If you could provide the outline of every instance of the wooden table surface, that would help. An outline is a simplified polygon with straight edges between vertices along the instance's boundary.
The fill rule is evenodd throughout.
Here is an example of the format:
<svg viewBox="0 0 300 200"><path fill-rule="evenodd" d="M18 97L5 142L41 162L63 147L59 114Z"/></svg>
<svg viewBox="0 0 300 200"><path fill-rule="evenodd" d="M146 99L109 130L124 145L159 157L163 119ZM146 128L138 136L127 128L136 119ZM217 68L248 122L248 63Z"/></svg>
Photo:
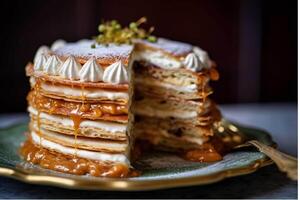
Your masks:
<svg viewBox="0 0 300 200"><path fill-rule="evenodd" d="M297 198L297 182L289 180L285 175L278 171L275 164L267 167L263 168L252 174L231 178L225 180L220 182L204 186L197 186L171 189L154 191L138 192L122 192L86 191L62 189L49 186L41 186L22 183L8 178L0 177L0 198L266 198L270 199L279 198ZM273 104L246 104L222 105L221 108L225 117L232 120L246 125L253 126L266 130L270 133L278 145L280 150L295 156L297 156L297 104ZM4 127L14 123L28 119L25 113L20 114L0 114L0 127Z"/></svg>

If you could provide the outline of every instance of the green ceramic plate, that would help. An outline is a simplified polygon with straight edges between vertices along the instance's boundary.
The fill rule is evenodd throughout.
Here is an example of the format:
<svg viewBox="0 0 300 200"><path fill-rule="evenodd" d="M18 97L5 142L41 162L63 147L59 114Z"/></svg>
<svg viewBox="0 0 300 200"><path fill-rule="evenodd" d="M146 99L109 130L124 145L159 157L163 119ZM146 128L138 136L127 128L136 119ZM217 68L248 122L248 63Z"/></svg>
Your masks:
<svg viewBox="0 0 300 200"><path fill-rule="evenodd" d="M265 155L259 152L245 149L232 152L226 155L223 160L215 163L199 163L186 161L174 155L165 153L152 153L144 156L137 164L137 168L144 172L140 177L120 179L104 178L99 178L88 176L78 176L65 174L41 168L22 161L18 155L19 144L25 140L24 132L27 130L27 123L20 123L4 129L0 129L0 175L6 176L30 183L37 184L51 185L76 189L116 190L147 190L167 188L194 185L206 184L216 182L228 177L252 173L261 167L272 163ZM248 137L256 139L268 145L274 144L270 137L266 132L252 128L238 126Z"/></svg>

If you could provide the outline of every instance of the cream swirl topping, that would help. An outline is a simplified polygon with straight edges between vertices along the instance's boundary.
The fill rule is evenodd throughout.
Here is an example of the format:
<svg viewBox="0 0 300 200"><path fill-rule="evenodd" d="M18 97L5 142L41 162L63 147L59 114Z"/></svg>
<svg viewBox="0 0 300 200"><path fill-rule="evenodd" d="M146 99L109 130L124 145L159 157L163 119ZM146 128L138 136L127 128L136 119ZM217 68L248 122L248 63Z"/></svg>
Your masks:
<svg viewBox="0 0 300 200"><path fill-rule="evenodd" d="M49 57L44 67L44 72L48 73L46 74L55 75L59 75L59 68L61 67L62 61L55 55L53 55Z"/></svg>
<svg viewBox="0 0 300 200"><path fill-rule="evenodd" d="M41 54L35 59L34 66L34 71L43 71L45 65L47 61L47 57L43 54Z"/></svg>
<svg viewBox="0 0 300 200"><path fill-rule="evenodd" d="M199 58L203 64L204 67L206 68L210 68L210 59L207 52L198 47L193 47L193 51Z"/></svg>
<svg viewBox="0 0 300 200"><path fill-rule="evenodd" d="M44 45L43 45L39 47L35 55L34 59L34 63L35 63L40 55L43 54L45 55L50 52L50 51L49 47L48 47Z"/></svg>
<svg viewBox="0 0 300 200"><path fill-rule="evenodd" d="M105 70L103 76L103 81L106 82L117 84L123 83L127 83L128 81L128 74L126 69L122 61L118 61L118 62L112 64L108 67Z"/></svg>
<svg viewBox="0 0 300 200"><path fill-rule="evenodd" d="M186 57L182 63L186 68L195 72L201 71L202 70L204 66L199 57L194 53L189 53Z"/></svg>
<svg viewBox="0 0 300 200"><path fill-rule="evenodd" d="M97 82L102 80L103 76L103 71L102 67L98 64L95 58L90 58L83 66L81 70L79 72L80 81L85 82Z"/></svg>
<svg viewBox="0 0 300 200"><path fill-rule="evenodd" d="M59 75L65 78L72 80L77 80L81 77L79 77L79 72L82 67L80 63L79 64L73 56L70 56L63 64L59 71Z"/></svg>
<svg viewBox="0 0 300 200"><path fill-rule="evenodd" d="M65 46L66 42L65 40L59 39L55 41L54 41L51 46L51 50L54 51L64 46Z"/></svg>

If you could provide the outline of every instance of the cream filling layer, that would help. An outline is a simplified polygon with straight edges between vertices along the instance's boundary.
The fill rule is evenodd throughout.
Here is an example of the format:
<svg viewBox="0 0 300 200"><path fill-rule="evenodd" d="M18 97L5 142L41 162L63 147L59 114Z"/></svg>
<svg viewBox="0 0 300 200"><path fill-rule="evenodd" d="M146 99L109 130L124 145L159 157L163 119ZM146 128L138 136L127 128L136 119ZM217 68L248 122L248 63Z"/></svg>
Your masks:
<svg viewBox="0 0 300 200"><path fill-rule="evenodd" d="M42 138L42 142L45 138L51 141L56 141L61 144L67 146L72 146L76 144L80 149L80 146L85 146L90 148L89 150L105 149L111 151L125 152L128 146L127 142L121 142L123 143L115 142L112 140L101 140L93 138L82 137L78 137L77 136L76 141L74 136L67 135L56 133L55 132L43 129L40 129L41 135L43 139Z"/></svg>
<svg viewBox="0 0 300 200"><path fill-rule="evenodd" d="M125 154L111 154L107 153L90 151L86 150L77 149L70 147L66 147L62 145L52 142L46 139L42 138L36 133L33 130L31 133L31 137L33 142L38 145L39 145L41 142L41 146L47 149L53 150L60 153L67 155L75 155L75 154L79 157L93 160L104 161L108 161L127 164L129 167L130 163L129 160Z"/></svg>
<svg viewBox="0 0 300 200"><path fill-rule="evenodd" d="M96 128L110 132L114 133L119 132L125 133L126 132L127 124L116 123L112 122L98 121L87 120L83 120L80 124L79 127L81 128L88 127L92 127ZM74 121L69 118L63 116L55 115L50 115L46 113L42 112L39 114L40 119L44 119L55 122L56 123L61 124L64 126L73 127L74 125ZM28 111L32 114L37 116L38 115L38 111L34 108L30 106L29 108L28 106Z"/></svg>
<svg viewBox="0 0 300 200"><path fill-rule="evenodd" d="M152 117L156 117L163 118L173 117L181 119L186 119L191 118L199 116L198 115L197 111L184 111L176 110L178 111L170 110L165 110L153 109L152 107L145 105L144 107L140 108L136 107L134 110L135 114Z"/></svg>
<svg viewBox="0 0 300 200"><path fill-rule="evenodd" d="M181 62L175 59L168 56L160 51L156 51L144 50L146 51L141 51L135 52L135 60L139 60L137 61L143 60L153 64L157 66L158 67L165 69L177 69L181 67L182 66Z"/></svg>
<svg viewBox="0 0 300 200"><path fill-rule="evenodd" d="M135 82L139 84L143 84L151 86L156 86L165 88L170 89L181 92L190 92L188 93L198 92L198 88L196 84L193 84L185 86L180 86L168 83L166 83L159 81L150 80L138 78L135 78Z"/></svg>
<svg viewBox="0 0 300 200"><path fill-rule="evenodd" d="M66 86L58 86L46 83L41 83L41 88L46 91L58 94L61 94L69 96L78 97L78 98L85 97L90 99L97 98L106 98L112 100L123 99L128 100L129 98L129 96L127 92L121 92L109 91L98 89L91 89L93 88L85 89L86 88L81 89L77 88L73 88Z"/></svg>

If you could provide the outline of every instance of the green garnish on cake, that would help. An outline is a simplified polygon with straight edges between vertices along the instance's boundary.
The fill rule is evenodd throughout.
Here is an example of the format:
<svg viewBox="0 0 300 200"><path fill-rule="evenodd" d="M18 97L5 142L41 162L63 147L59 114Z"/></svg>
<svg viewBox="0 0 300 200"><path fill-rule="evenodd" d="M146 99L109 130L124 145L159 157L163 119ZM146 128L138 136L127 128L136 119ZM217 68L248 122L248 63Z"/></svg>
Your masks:
<svg viewBox="0 0 300 200"><path fill-rule="evenodd" d="M98 31L101 33L93 39L97 42L90 47L94 48L96 47L96 43L98 44L102 44L107 45L111 43L118 44L118 45L123 44L132 44L133 39L145 39L149 41L150 42L156 42L157 38L150 34L154 31L154 27L152 27L148 30L145 30L139 26L145 23L146 23L147 19L146 17L141 17L138 21L134 22L132 22L127 26L126 27L122 27L120 23L116 20L106 21L102 22L98 27Z"/></svg>

